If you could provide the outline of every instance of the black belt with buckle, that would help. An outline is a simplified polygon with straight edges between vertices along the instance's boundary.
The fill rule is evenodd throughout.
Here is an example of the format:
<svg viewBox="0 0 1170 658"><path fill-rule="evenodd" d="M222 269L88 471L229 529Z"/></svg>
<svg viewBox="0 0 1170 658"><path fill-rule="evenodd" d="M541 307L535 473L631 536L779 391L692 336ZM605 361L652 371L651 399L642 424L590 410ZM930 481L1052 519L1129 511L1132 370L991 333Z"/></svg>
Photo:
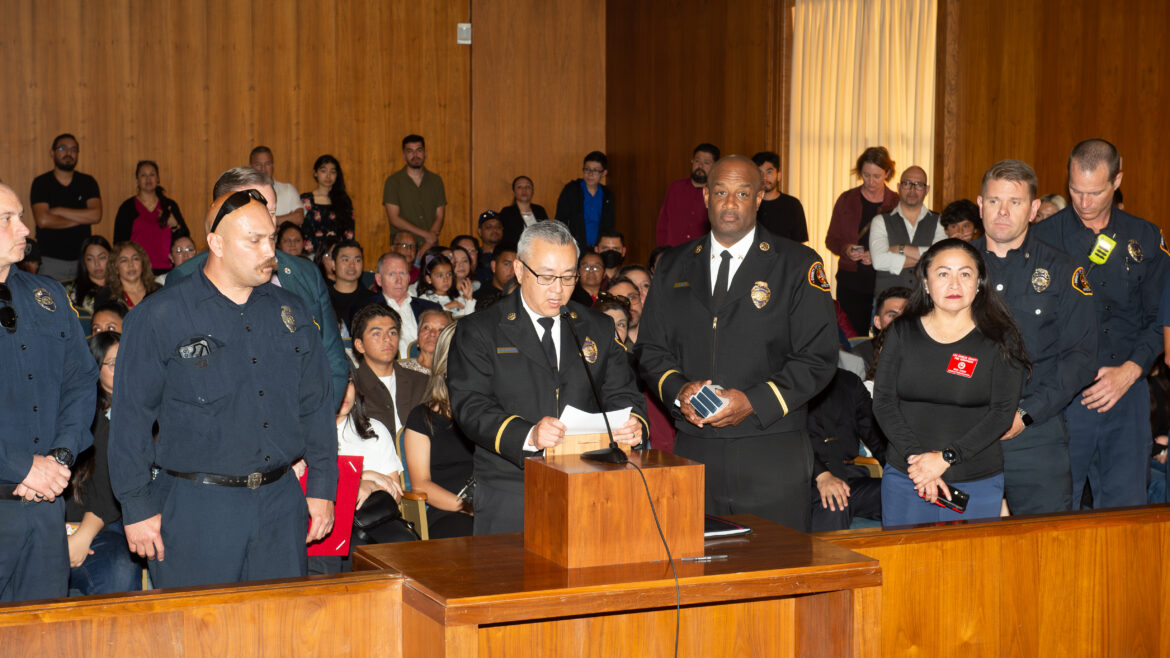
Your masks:
<svg viewBox="0 0 1170 658"><path fill-rule="evenodd" d="M289 469L288 465L262 473L254 472L246 476L229 476L201 473L185 473L173 471L169 469L161 469L166 473L174 477L209 485L233 487L245 487L252 490L279 480Z"/></svg>

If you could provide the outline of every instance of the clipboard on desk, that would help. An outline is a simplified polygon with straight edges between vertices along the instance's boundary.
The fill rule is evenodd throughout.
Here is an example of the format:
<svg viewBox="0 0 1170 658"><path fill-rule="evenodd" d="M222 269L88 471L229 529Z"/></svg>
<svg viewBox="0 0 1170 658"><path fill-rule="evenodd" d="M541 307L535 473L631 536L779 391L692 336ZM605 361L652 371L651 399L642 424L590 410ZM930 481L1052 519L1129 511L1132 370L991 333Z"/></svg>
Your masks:
<svg viewBox="0 0 1170 658"><path fill-rule="evenodd" d="M325 539L307 546L307 556L344 556L350 553L353 521L363 466L364 457L339 455L337 459L338 463L338 482L334 510L335 520L332 532ZM307 479L310 474L308 469L299 479L303 492L307 490Z"/></svg>

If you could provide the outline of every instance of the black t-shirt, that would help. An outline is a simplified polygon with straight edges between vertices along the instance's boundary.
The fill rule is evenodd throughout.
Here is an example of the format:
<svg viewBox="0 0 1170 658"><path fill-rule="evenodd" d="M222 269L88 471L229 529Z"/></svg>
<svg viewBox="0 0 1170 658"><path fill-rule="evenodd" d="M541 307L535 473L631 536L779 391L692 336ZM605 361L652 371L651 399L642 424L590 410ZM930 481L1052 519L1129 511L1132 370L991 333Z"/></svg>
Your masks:
<svg viewBox="0 0 1170 658"><path fill-rule="evenodd" d="M807 224L803 206L797 198L783 193L777 198L772 200L765 199L761 202L757 214L757 223L773 234L802 243L808 241Z"/></svg>
<svg viewBox="0 0 1170 658"><path fill-rule="evenodd" d="M420 404L412 410L405 424L406 428L430 438L430 462L431 480L440 486L454 494L458 494L472 474L473 444L462 432L455 427L453 420L431 410L425 404ZM407 449L404 441L403 452ZM406 463L405 453L402 460Z"/></svg>
<svg viewBox="0 0 1170 658"><path fill-rule="evenodd" d="M348 328L355 313L366 304L377 299L379 295L363 287L359 284L355 291L350 293L338 292L332 284L329 288L330 300L337 318Z"/></svg>
<svg viewBox="0 0 1170 658"><path fill-rule="evenodd" d="M1018 363L1006 360L999 345L975 329L953 343L938 343L927 334L918 318L902 317L887 328L882 349L877 358L873 406L874 414L889 441L888 464L902 472L907 472L906 456L951 448L958 452L961 461L948 468L941 478L950 483L982 479L1003 472L1003 459L999 437L1011 427L1018 406L1024 371Z"/></svg>
<svg viewBox="0 0 1170 658"><path fill-rule="evenodd" d="M47 203L50 208L59 207L75 209L86 209L88 200L94 198L100 198L100 190L98 184L94 178L86 174L74 171L72 180L68 186L62 186L55 177L52 170L35 178L31 185L30 200L32 204ZM63 260L77 260L80 256L81 243L91 235L91 225L86 224L65 229L38 228L36 237L43 256Z"/></svg>

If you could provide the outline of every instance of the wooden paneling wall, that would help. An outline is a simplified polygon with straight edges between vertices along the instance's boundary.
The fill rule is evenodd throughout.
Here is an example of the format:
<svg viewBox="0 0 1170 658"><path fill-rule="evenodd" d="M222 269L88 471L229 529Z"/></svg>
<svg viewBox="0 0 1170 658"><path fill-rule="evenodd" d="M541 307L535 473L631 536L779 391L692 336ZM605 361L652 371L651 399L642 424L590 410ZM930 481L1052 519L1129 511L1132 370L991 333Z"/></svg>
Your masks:
<svg viewBox="0 0 1170 658"><path fill-rule="evenodd" d="M606 16L606 143L608 147L610 182L616 195L617 227L627 235L632 258L642 263L655 245L655 225L666 188L674 180L689 176L692 149L701 142L715 143L725 154L738 153L749 157L757 151L770 150L783 154L788 90L785 50L790 42L790 1L753 0L731 3L713 3L700 0L672 0L654 3L608 0Z"/></svg>
<svg viewBox="0 0 1170 658"><path fill-rule="evenodd" d="M498 210L512 202L511 182L518 174L532 177L535 187L534 203L542 205L552 216L563 184L581 176L582 159L589 151L606 149L605 112L606 105L605 50L606 10L605 4L535 0L472 0L473 40L471 51L471 86L474 100L471 109L471 220L487 209Z"/></svg>
<svg viewBox="0 0 1170 658"><path fill-rule="evenodd" d="M158 160L164 185L183 210L199 243L212 183L225 168L247 164L250 148L263 142L275 151L277 179L293 183L301 192L313 189L312 161L326 152L340 159L356 209L358 238L374 256L389 247L388 227L381 201L383 178L403 165L399 140L412 131L427 137L428 167L444 176L449 204L444 237L469 229L470 50L455 43L457 22L469 20L467 0L349 2L345 0L214 0L187 3L177 0L0 0L0 60L6 64L0 80L0 179L16 188L26 203L31 178L51 168L50 142L57 133L74 132L82 145L78 169L95 176L102 187L105 214L96 232L111 236L116 206L135 192L133 164L140 159Z"/></svg>
<svg viewBox="0 0 1170 658"><path fill-rule="evenodd" d="M1069 3L1058 0L964 2L960 0L939 0L938 99L936 114L936 206L960 197L975 198L985 169L1002 158L1016 158L1031 163L1039 175L1041 193L1059 192L1067 198L1066 160L1074 144L1083 139L1099 136L1115 143L1123 157L1125 209L1170 229L1170 219L1155 206L1163 195L1157 173L1170 149L1170 132L1160 126L1170 104L1170 81L1164 67L1170 52L1170 3L1141 0L1087 0Z"/></svg>
<svg viewBox="0 0 1170 658"><path fill-rule="evenodd" d="M925 525L906 529L845 531L817 535L840 546L878 559L882 569L880 642L882 656L1134 656L1170 656L1170 637L1164 625L1170 617L1170 569L1165 562L1170 550L1170 508L1159 505L1145 508L1018 518L935 527ZM870 640L878 642L876 628Z"/></svg>

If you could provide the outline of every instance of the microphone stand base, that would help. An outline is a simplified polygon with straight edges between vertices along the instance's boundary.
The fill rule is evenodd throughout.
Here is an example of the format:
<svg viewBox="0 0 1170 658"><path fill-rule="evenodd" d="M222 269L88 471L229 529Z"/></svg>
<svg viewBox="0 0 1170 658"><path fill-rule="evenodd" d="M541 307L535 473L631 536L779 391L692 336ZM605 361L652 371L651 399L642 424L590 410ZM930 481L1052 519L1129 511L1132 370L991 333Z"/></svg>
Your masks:
<svg viewBox="0 0 1170 658"><path fill-rule="evenodd" d="M624 464L629 462L628 458L625 452L620 449L616 444L611 444L610 447L586 452L579 455L582 459L601 463L618 464Z"/></svg>

